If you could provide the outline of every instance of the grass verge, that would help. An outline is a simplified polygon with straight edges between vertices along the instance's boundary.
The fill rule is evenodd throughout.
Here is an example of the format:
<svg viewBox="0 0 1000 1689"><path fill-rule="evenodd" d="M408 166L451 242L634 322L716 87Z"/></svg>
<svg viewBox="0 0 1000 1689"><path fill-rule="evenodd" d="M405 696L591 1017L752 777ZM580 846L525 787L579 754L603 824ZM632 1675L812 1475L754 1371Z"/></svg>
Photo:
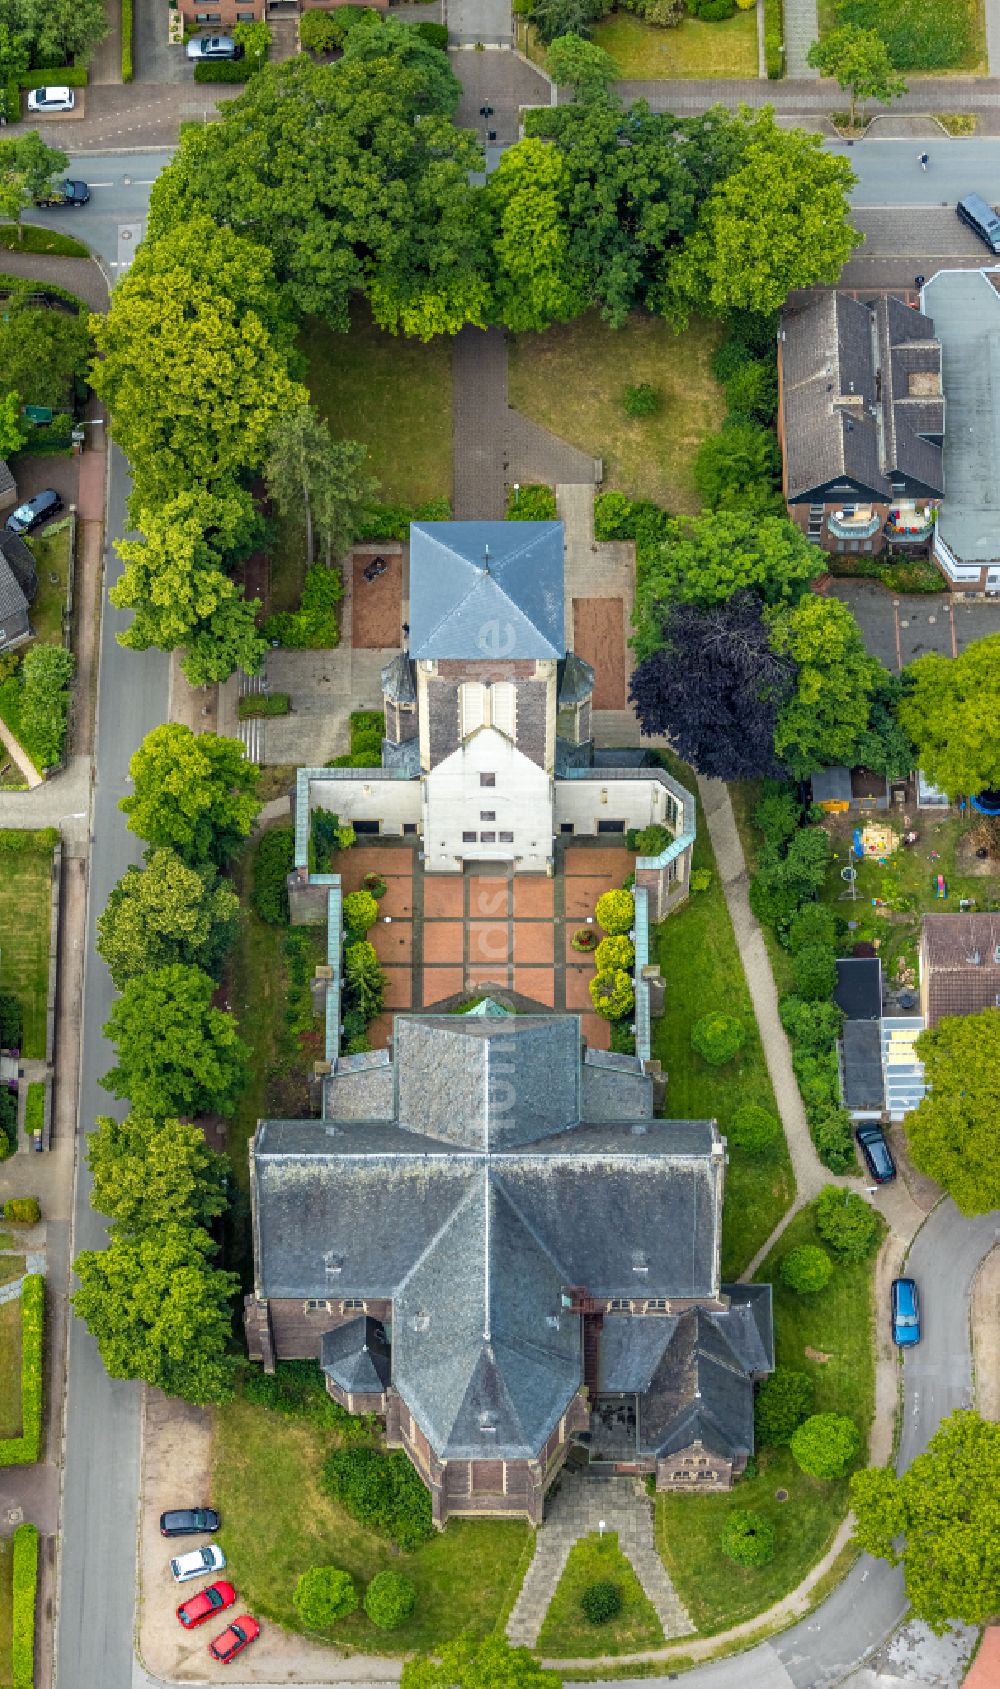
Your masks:
<svg viewBox="0 0 1000 1689"><path fill-rule="evenodd" d="M622 330L613 330L592 312L572 323L554 326L544 333L510 337L509 394L510 404L579 448L603 459L605 484L634 497L649 498L674 511L696 514L701 506L691 478L692 461L705 436L719 428L726 410L723 395L710 370L710 358L718 343L719 326L694 320L680 337L662 319L635 313ZM660 394L660 410L650 418L629 418L623 404L625 386L649 383Z"/></svg>
<svg viewBox="0 0 1000 1689"><path fill-rule="evenodd" d="M36 560L38 581L37 593L30 609L31 625L36 638L43 643L62 644L62 622L68 587L70 556L70 523L67 519L30 538L29 543Z"/></svg>
<svg viewBox="0 0 1000 1689"><path fill-rule="evenodd" d="M411 1577L418 1594L413 1618L397 1632L378 1631L361 1610L331 1628L330 1638L340 1645L388 1654L433 1647L463 1632L479 1637L492 1633L526 1567L525 1550L533 1533L520 1521L456 1520L413 1553L396 1553L388 1541L353 1521L320 1487L319 1479L325 1455L338 1443L337 1431L305 1421L294 1421L239 1398L216 1412L213 1491L225 1520L219 1536L235 1582L250 1609L297 1632L304 1629L291 1600L298 1576L312 1565L334 1564L350 1572L361 1589L380 1571L390 1569Z"/></svg>
<svg viewBox="0 0 1000 1689"><path fill-rule="evenodd" d="M848 1478L825 1482L800 1473L787 1449L762 1449L757 1477L742 1479L729 1494L692 1496L668 1494L657 1497L657 1541L671 1575L700 1634L709 1635L761 1613L797 1586L826 1549L848 1507ZM777 1270L779 1259L796 1245L821 1243L810 1208L795 1217L756 1277L773 1284L777 1363L808 1373L814 1383L816 1412L836 1412L852 1416L862 1433L864 1450L874 1406L874 1325L872 1299L873 1262L838 1264L827 1290L816 1296L797 1296L781 1284ZM748 1508L765 1514L775 1525L776 1548L773 1560L762 1568L741 1568L721 1557L718 1535L731 1508ZM777 1500L778 1489L788 1492L785 1501Z"/></svg>
<svg viewBox="0 0 1000 1689"><path fill-rule="evenodd" d="M664 1645L663 1631L654 1609L644 1592L629 1561L620 1551L617 1532L606 1533L603 1538L593 1532L580 1540L573 1547L550 1604L536 1645L544 1657L582 1658L588 1655L616 1655ZM594 1582L609 1582L617 1586L623 1602L619 1615L597 1626L586 1619L580 1605L584 1591Z"/></svg>
<svg viewBox="0 0 1000 1689"><path fill-rule="evenodd" d="M0 933L8 935L0 949L0 989L15 992L21 1003L23 1019L22 1054L29 1059L44 1058L50 931L50 905L52 845L35 843L36 835L0 833ZM24 841L19 849L2 849L4 840Z"/></svg>
<svg viewBox="0 0 1000 1689"><path fill-rule="evenodd" d="M673 1118L716 1118L723 1134L736 1107L754 1101L777 1115L777 1107L700 800L693 867L711 869L712 882L707 892L692 894L687 903L654 930L650 957L658 961L666 984L665 1012L653 1023L652 1052L668 1074L666 1113ZM794 1195L794 1177L783 1133L765 1153L754 1156L730 1146L723 1222L722 1271L727 1278L739 1277L788 1207ZM746 1041L736 1058L721 1069L711 1067L691 1048L690 1035L695 1020L714 1007L738 1016L746 1029ZM693 771L668 757L669 768L690 790L697 790Z"/></svg>
<svg viewBox="0 0 1000 1689"><path fill-rule="evenodd" d="M621 78L631 80L651 80L680 78L751 79L758 76L756 14L752 8L714 24L686 16L676 28L662 29L631 13L612 13L594 27L591 38L617 61Z"/></svg>
<svg viewBox="0 0 1000 1689"><path fill-rule="evenodd" d="M8 1685L12 1681L13 1567L13 1539L0 1539L0 1685Z"/></svg>
<svg viewBox="0 0 1000 1689"><path fill-rule="evenodd" d="M21 1432L21 1308L19 1298L0 1305L0 1439L17 1438Z"/></svg>
<svg viewBox="0 0 1000 1689"><path fill-rule="evenodd" d="M23 1255L9 1254L0 1256L0 1285L10 1283L24 1275L26 1268L26 1260Z"/></svg>
<svg viewBox="0 0 1000 1689"><path fill-rule="evenodd" d="M843 24L874 29L886 43L894 66L905 73L946 74L950 72L983 73L987 62L984 0L952 0L944 7L935 0L820 0L819 17L821 35Z"/></svg>
<svg viewBox="0 0 1000 1689"><path fill-rule="evenodd" d="M88 258L90 254L89 248L70 236L66 235L60 231L24 222L20 227L23 238L19 239L16 224L0 224L0 249L36 254Z"/></svg>
<svg viewBox="0 0 1000 1689"><path fill-rule="evenodd" d="M446 336L426 344L382 331L374 325L366 307L354 305L350 334L339 334L318 320L310 320L303 331L302 349L308 363L307 382L317 408L326 419L334 437L360 440L368 446L371 470L380 482L380 497L384 502L418 504L440 497L452 497L452 409L451 346Z"/></svg>

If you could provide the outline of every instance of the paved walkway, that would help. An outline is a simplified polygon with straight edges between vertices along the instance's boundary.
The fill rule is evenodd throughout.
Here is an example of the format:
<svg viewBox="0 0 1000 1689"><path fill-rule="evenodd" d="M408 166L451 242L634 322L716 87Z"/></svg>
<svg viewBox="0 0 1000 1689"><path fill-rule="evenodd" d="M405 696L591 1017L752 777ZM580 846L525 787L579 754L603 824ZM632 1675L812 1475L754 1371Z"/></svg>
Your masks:
<svg viewBox="0 0 1000 1689"><path fill-rule="evenodd" d="M538 1528L535 1553L507 1626L508 1637L514 1645L535 1646L547 1612L573 1546L580 1538L598 1531L601 1524L618 1535L619 1548L631 1564L660 1621L666 1639L690 1634L694 1627L669 1578L655 1546L652 1505L641 1484L631 1479L572 1475L564 1472L543 1524Z"/></svg>
<svg viewBox="0 0 1000 1689"><path fill-rule="evenodd" d="M807 55L811 46L819 37L818 13L816 0L783 0L786 72L789 79L819 81L819 74L807 63Z"/></svg>
<svg viewBox="0 0 1000 1689"><path fill-rule="evenodd" d="M97 263L89 258L77 258L35 254L8 249L0 257L0 272L29 278L42 284L49 283L68 289L79 297L94 312L103 312L107 309L108 297L107 283Z"/></svg>
<svg viewBox="0 0 1000 1689"><path fill-rule="evenodd" d="M29 788L34 789L43 783L42 777L14 735L2 720L0 720L0 739L9 755L19 768ZM4 794L0 793L0 803L2 803Z"/></svg>
<svg viewBox="0 0 1000 1689"><path fill-rule="evenodd" d="M456 520L496 520L504 516L507 473L507 352L504 331L495 328L485 331L466 326L453 341L453 506Z"/></svg>
<svg viewBox="0 0 1000 1689"><path fill-rule="evenodd" d="M1000 0L985 0L988 69L991 77L1000 77Z"/></svg>
<svg viewBox="0 0 1000 1689"><path fill-rule="evenodd" d="M89 68L91 87L106 85L121 85L121 0L106 0L105 10L108 24L108 32L103 41L99 42L91 56Z"/></svg>

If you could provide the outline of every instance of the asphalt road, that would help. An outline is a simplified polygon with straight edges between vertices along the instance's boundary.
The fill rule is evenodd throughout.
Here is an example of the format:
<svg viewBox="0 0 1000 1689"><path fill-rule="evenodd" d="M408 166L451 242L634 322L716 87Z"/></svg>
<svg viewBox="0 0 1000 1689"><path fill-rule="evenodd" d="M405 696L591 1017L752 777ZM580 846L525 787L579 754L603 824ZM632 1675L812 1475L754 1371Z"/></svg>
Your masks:
<svg viewBox="0 0 1000 1689"><path fill-rule="evenodd" d="M56 1677L57 1689L128 1689L132 1679L136 1533L139 1484L139 1386L109 1379L86 1327L74 1318L70 1323ZM142 842L128 831L117 801L128 789L128 761L147 731L166 719L168 663L163 654L126 652L114 638L130 618L105 603L101 642L100 692L89 894L80 1107L80 1151L73 1214L73 1251L104 1246L106 1226L89 1205L91 1180L83 1155L82 1137L99 1113L124 1113L98 1083L114 1059L102 1030L114 999L110 977L95 948L95 923L113 886L129 865L141 861ZM112 447L108 541L125 533L129 469L118 449ZM109 548L109 585L117 573L117 557Z"/></svg>
<svg viewBox="0 0 1000 1689"><path fill-rule="evenodd" d="M953 212L958 199L974 191L993 204L1000 203L1000 138L947 138L942 135L940 140L888 139L862 140L851 146L844 142L827 142L825 150L847 157L859 181L851 195L854 207L946 207ZM927 171L921 169L917 155L926 150L929 160Z"/></svg>
<svg viewBox="0 0 1000 1689"><path fill-rule="evenodd" d="M136 246L144 233L150 187L173 154L167 150L157 153L71 154L66 176L86 181L91 190L91 201L82 207L35 209L26 216L25 221L64 232L90 246L112 280L130 264Z"/></svg>

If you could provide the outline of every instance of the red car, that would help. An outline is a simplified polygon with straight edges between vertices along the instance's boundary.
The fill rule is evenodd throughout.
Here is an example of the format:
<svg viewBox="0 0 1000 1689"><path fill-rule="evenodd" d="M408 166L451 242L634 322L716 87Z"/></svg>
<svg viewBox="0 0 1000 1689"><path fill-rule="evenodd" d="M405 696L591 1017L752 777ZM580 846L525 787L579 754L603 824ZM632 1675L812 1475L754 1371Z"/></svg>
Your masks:
<svg viewBox="0 0 1000 1689"><path fill-rule="evenodd" d="M224 1581L219 1581L202 1590L181 1604L176 1610L178 1621L186 1628L195 1628L217 1613L235 1604L236 1593L232 1585Z"/></svg>
<svg viewBox="0 0 1000 1689"><path fill-rule="evenodd" d="M260 1635L260 1627L256 1620L248 1615L243 1615L209 1644L208 1651L211 1656L222 1663L228 1663L240 1652Z"/></svg>

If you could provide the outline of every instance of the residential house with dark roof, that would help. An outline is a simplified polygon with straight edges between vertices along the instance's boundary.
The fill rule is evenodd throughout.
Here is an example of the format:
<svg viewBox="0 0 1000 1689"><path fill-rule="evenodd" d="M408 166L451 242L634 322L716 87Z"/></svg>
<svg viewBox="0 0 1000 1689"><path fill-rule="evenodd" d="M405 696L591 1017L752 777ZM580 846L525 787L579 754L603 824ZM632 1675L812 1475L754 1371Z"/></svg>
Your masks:
<svg viewBox="0 0 1000 1689"><path fill-rule="evenodd" d="M332 1397L350 1409L381 1414L390 1446L404 1449L430 1489L437 1524L457 1514L521 1515L539 1523L546 1491L575 1441L602 1470L652 1473L658 1487L727 1487L753 1452L753 1385L774 1366L770 1287L722 1284L720 1264L725 1145L713 1122L654 1119L652 1081L637 1058L586 1050L575 1014L497 1014L396 1016L391 1049L340 1059L325 1082L323 1119L261 1121L250 1149L255 1286L244 1307L249 1353L271 1370L278 1359L315 1359Z"/></svg>
<svg viewBox="0 0 1000 1689"><path fill-rule="evenodd" d="M931 319L885 293L865 303L831 289L783 313L778 343L779 431L783 455L783 489L790 516L813 542L832 552L878 555L886 547L928 549L933 535L934 509L944 494L945 401L942 389L942 352Z"/></svg>
<svg viewBox="0 0 1000 1689"><path fill-rule="evenodd" d="M0 530L0 651L10 650L27 640L31 634L29 608L37 589L37 571L34 555L21 537Z"/></svg>
<svg viewBox="0 0 1000 1689"><path fill-rule="evenodd" d="M974 912L928 915L922 919L919 957L921 1013L926 1026L932 1030L943 1017L975 1014L987 1008L1000 1008L1000 915Z"/></svg>
<svg viewBox="0 0 1000 1689"><path fill-rule="evenodd" d="M694 799L660 767L643 765L643 752L596 764L591 726L595 670L567 646L562 522L465 521L411 523L409 558L409 650L399 652L381 671L385 728L379 769L301 769L299 779L297 868L306 869L308 816L317 806L332 809L360 833L421 837L424 872L461 873L466 863L508 861L517 872L552 872L555 835L623 834L658 822L671 838L661 858L637 869L637 882L648 886L654 920L686 893L694 835Z"/></svg>

